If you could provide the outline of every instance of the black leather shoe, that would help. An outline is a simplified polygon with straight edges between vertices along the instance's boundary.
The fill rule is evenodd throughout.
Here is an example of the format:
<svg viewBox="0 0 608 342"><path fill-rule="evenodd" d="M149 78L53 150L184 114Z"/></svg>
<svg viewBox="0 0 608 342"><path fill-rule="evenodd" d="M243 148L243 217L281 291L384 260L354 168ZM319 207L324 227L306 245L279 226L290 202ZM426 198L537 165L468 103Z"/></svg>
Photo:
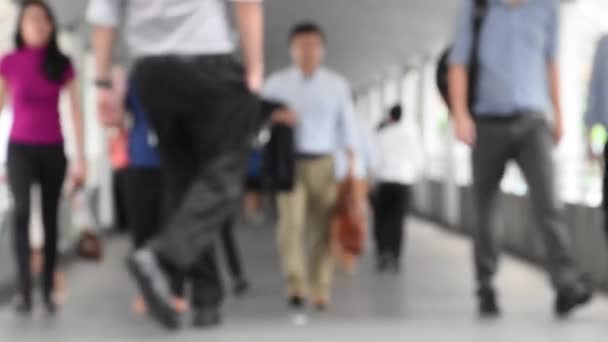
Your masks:
<svg viewBox="0 0 608 342"><path fill-rule="evenodd" d="M399 274L401 271L401 261L399 258L395 257L391 257L390 260L389 267L390 271L396 274Z"/></svg>
<svg viewBox="0 0 608 342"><path fill-rule="evenodd" d="M380 254L377 258L377 268L378 272L384 272L388 270L390 266L391 261L389 256L385 254L381 255Z"/></svg>
<svg viewBox="0 0 608 342"><path fill-rule="evenodd" d="M328 310L328 303L325 301L321 301L314 304L314 308L319 312L324 312Z"/></svg>
<svg viewBox="0 0 608 342"><path fill-rule="evenodd" d="M193 322L193 326L196 328L206 329L218 326L221 324L221 315L218 309L199 309L194 311Z"/></svg>
<svg viewBox="0 0 608 342"><path fill-rule="evenodd" d="M127 260L127 266L131 274L137 283L146 303L149 314L156 320L166 328L170 330L175 330L179 328L179 316L174 307L172 301L173 297L170 290L169 283L166 276L160 266L158 259L154 253L147 249L140 249L132 254Z"/></svg>
<svg viewBox="0 0 608 342"><path fill-rule="evenodd" d="M241 296L245 294L249 291L250 286L248 281L247 280L243 278L238 278L240 279L235 280L234 289L234 294L238 296Z"/></svg>
<svg viewBox="0 0 608 342"><path fill-rule="evenodd" d="M58 311L58 307L54 300L50 299L45 299L44 302L44 306L48 315L54 316L57 312Z"/></svg>
<svg viewBox="0 0 608 342"><path fill-rule="evenodd" d="M495 291L491 289L483 289L479 290L477 294L479 302L479 314L481 318L495 318L501 315L501 311L497 302L496 295Z"/></svg>
<svg viewBox="0 0 608 342"><path fill-rule="evenodd" d="M292 296L288 298L288 306L293 309L301 309L305 307L306 303L304 299L298 296Z"/></svg>
<svg viewBox="0 0 608 342"><path fill-rule="evenodd" d="M571 314L573 310L590 302L593 296L593 292L590 286L585 285L581 285L578 289L563 289L558 292L555 304L555 311L556 315L560 318L565 318Z"/></svg>
<svg viewBox="0 0 608 342"><path fill-rule="evenodd" d="M31 299L26 299L22 297L19 297L15 299L15 301L14 308L16 313L20 315L25 316L31 315L32 311L32 303Z"/></svg>

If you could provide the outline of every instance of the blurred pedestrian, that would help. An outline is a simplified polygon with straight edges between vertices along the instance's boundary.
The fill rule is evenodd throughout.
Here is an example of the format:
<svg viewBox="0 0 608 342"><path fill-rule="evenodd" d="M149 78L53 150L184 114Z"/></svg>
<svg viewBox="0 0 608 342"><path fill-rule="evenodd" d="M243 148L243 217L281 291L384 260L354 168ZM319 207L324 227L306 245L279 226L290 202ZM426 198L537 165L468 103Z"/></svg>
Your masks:
<svg viewBox="0 0 608 342"><path fill-rule="evenodd" d="M88 19L94 24L93 45L96 59L98 108L102 117L115 115L115 104L112 98L110 72L112 49L120 20L124 18L126 42L135 61L134 75L142 105L148 114L157 140L167 201L173 203L165 229L133 253L128 260L129 269L139 286L151 316L169 329L179 328L179 317L173 305L168 274L162 265L172 267L183 273L197 272L194 296L196 307L193 324L199 328L220 325L223 293L213 249L215 241L227 220L235 216L241 198L248 142L256 122L258 101L254 94L260 90L263 79L263 15L261 0L230 0L241 39L245 69L231 55L234 49L225 3L219 0L132 0L125 3L117 0L93 0L90 5Z"/></svg>
<svg viewBox="0 0 608 342"><path fill-rule="evenodd" d="M289 305L296 308L303 307L309 294L314 306L319 309L324 309L329 305L334 269L331 251L330 218L337 199L337 183L335 175L334 155L342 149L347 155L347 170L352 170L353 166L355 140L353 127L354 113L349 86L345 79L322 65L325 56L326 38L321 28L316 23L300 23L293 28L289 37L293 66L275 73L269 78L263 92L265 98L285 104L289 108L277 111L277 116L282 116L286 122L294 121L293 117L298 118L295 124L296 158L295 185L291 191L279 193L278 198L279 213L278 242L287 288Z"/></svg>
<svg viewBox="0 0 608 342"><path fill-rule="evenodd" d="M562 216L563 207L556 189L552 152L554 145L561 141L564 130L559 89L558 43L559 39L559 3L553 0L484 1L485 15L477 47L473 45L473 21L480 11L475 11L478 1L464 0L462 12L457 22L455 41L450 58L449 84L450 102L457 138L473 148L473 184L477 214L477 224L474 237L476 274L478 286L479 308L481 316L497 316L500 311L493 282L498 266L499 246L496 241L494 220L498 203L499 186L508 161L513 160L519 165L528 184L537 224L545 243L549 271L556 294L555 313L562 317L589 301L592 293L590 286L585 283L575 262L570 238ZM553 113L553 121L548 120L546 113ZM469 81L477 81L469 87Z"/></svg>
<svg viewBox="0 0 608 342"><path fill-rule="evenodd" d="M375 178L376 184L375 188L374 227L374 232L376 247L377 267L380 272L390 270L398 273L401 268L404 238L406 231L406 220L411 208L412 200L412 186L417 181L423 166L422 144L421 137L412 123L402 119L402 108L399 104L390 109L389 117L379 125L376 134L377 161Z"/></svg>
<svg viewBox="0 0 608 342"><path fill-rule="evenodd" d="M57 41L57 27L52 11L44 1L29 0L22 3L15 35L15 50L2 58L0 62L0 109L4 104L5 99L10 96L14 117L10 137L7 161L9 185L15 202L14 242L17 264L17 280L19 292L16 309L19 314L29 314L32 310L32 297L31 254L29 231L31 201L30 196L32 184L39 183L41 188L44 235L44 260L42 293L45 307L50 314L56 313L57 305L53 298L57 257L58 225L57 218L59 201L65 177L67 164L64 150L58 105L61 91L67 90L71 105L74 134L76 141L76 157L72 163L71 176L72 187L83 185L86 170L80 97L73 67L70 60L59 48Z"/></svg>

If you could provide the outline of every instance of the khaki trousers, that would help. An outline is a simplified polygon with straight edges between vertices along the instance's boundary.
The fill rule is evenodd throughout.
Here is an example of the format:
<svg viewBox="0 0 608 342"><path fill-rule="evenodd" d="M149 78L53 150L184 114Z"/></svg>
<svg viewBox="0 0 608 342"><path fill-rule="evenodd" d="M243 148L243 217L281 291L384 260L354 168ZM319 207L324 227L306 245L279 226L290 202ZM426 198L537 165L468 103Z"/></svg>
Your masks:
<svg viewBox="0 0 608 342"><path fill-rule="evenodd" d="M334 173L334 162L332 157L319 157L321 158L300 160L296 164L296 177L294 189L288 193L280 194L278 199L279 213L278 244L283 270L288 282L288 290L290 294L304 295L310 291L314 296L329 297L333 275L333 264L331 250L330 220L332 211L335 205L337 194L337 186Z"/></svg>

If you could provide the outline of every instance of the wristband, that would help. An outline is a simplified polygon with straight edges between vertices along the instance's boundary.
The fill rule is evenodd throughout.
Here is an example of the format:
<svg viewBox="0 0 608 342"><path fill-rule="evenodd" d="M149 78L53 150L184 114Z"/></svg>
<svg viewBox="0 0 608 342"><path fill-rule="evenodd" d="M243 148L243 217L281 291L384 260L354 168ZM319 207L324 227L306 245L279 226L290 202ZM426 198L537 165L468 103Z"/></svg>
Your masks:
<svg viewBox="0 0 608 342"><path fill-rule="evenodd" d="M107 79L98 79L94 81L95 88L110 89L113 87L113 83L111 80Z"/></svg>

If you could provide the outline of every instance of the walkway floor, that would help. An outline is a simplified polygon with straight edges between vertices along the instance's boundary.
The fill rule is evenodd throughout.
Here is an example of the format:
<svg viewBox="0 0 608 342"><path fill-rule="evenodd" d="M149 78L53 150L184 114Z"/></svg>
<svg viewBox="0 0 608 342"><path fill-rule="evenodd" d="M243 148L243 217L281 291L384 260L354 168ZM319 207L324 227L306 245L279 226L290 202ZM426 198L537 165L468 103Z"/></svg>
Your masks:
<svg viewBox="0 0 608 342"><path fill-rule="evenodd" d="M532 267L509 258L504 258L499 281L504 318L494 321L480 321L475 314L469 243L462 238L450 235L423 221L412 220L406 265L401 275L376 275L370 256L365 257L355 278L339 277L334 304L328 313L309 312L297 314L286 309L272 233L269 229L241 231L241 241L248 242L244 251L254 286L252 293L242 299L229 298L225 308L225 324L222 328L202 332L187 327L177 334L167 333L146 319L131 314L129 305L134 292L124 270L123 260L128 247L126 239L113 241L108 246L107 257L103 265L78 264L69 271L70 297L58 318L47 318L41 312L28 319L17 318L8 307L0 310L0 341L13 342L23 341L68 342L107 341L215 341L280 341L298 342L303 341L416 341L485 342L518 341L551 342L574 341L604 341L608 333L608 300L600 295L591 306L578 312L570 321L557 321L551 311L553 298L544 276Z"/></svg>

